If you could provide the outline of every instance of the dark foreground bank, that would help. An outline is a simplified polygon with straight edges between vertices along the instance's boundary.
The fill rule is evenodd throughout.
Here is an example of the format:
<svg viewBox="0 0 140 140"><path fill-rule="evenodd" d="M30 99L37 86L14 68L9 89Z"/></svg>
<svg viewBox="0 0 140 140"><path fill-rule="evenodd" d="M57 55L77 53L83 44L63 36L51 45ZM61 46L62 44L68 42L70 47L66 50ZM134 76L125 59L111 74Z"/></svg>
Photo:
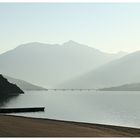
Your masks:
<svg viewBox="0 0 140 140"><path fill-rule="evenodd" d="M9 116L1 115L0 118L0 136L3 137L139 137L140 135L140 129L131 128L125 127L121 127L105 125L94 124L82 123L73 122L61 121L46 119L42 119L30 118L13 116Z"/></svg>

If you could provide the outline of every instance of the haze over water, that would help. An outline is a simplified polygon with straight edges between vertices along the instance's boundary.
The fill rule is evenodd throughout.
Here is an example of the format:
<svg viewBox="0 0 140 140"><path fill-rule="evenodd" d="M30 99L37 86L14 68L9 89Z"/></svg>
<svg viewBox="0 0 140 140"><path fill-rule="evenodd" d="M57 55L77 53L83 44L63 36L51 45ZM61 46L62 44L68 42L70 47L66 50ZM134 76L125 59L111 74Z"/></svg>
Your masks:
<svg viewBox="0 0 140 140"><path fill-rule="evenodd" d="M41 106L45 106L45 112L31 113L24 113L16 114L14 115L27 116L41 118L47 118L60 120L64 120L82 122L105 124L107 124L121 126L135 127L140 128L140 103L139 101L140 95L138 91L132 92L112 91L78 91L26 91L25 94L24 94L12 99L3 106L4 107L28 107Z"/></svg>
<svg viewBox="0 0 140 140"><path fill-rule="evenodd" d="M23 107L37 107L41 106L45 107L45 112L13 114L16 115L20 115L41 118L46 118L82 122L105 124L123 126L136 127L140 128L140 43L139 39L140 35L140 4L114 3L100 3L57 3L53 4L45 3L40 4L38 3L20 3L0 3L0 28L1 32L0 36L1 40L0 45L0 74L4 75L10 82L15 84L26 93L24 94L11 98L2 96L0 103L1 107L14 107L18 108ZM39 90L52 88L69 89L101 89L105 88L114 90L113 86L117 90L126 90L124 91L80 91L76 90L70 91L55 91L51 90L45 91L33 91L33 89Z"/></svg>

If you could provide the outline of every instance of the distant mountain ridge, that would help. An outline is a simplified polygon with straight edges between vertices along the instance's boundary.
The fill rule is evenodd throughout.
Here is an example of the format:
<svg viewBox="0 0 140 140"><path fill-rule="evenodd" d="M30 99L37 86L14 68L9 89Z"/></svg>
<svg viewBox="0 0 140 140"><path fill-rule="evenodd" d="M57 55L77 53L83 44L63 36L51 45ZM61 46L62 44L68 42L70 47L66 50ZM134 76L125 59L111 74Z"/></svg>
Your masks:
<svg viewBox="0 0 140 140"><path fill-rule="evenodd" d="M126 84L114 87L110 87L99 89L97 90L108 91L140 91L140 83L132 83L130 84Z"/></svg>
<svg viewBox="0 0 140 140"><path fill-rule="evenodd" d="M116 86L125 84L126 83L139 83L140 81L140 51L139 51L132 53L120 58L116 60L114 60L97 68L98 69L94 69L87 73L71 80L61 85L60 87L69 88L96 88L96 89L100 88Z"/></svg>
<svg viewBox="0 0 140 140"><path fill-rule="evenodd" d="M80 75L107 63L117 58L118 58L118 56L114 54L112 54L104 53L96 49L78 43L74 41L68 41L61 45L57 44L46 44L34 42L34 43L23 44L12 50L0 55L0 72L11 77L13 77L19 79L23 79L24 81L28 81L37 85L49 88L54 87L59 84L79 75Z"/></svg>
<svg viewBox="0 0 140 140"><path fill-rule="evenodd" d="M4 76L8 79L8 81L14 84L18 85L18 87L19 87L23 90L48 90L44 88L36 85L34 85L28 82L22 80L16 79L8 76Z"/></svg>

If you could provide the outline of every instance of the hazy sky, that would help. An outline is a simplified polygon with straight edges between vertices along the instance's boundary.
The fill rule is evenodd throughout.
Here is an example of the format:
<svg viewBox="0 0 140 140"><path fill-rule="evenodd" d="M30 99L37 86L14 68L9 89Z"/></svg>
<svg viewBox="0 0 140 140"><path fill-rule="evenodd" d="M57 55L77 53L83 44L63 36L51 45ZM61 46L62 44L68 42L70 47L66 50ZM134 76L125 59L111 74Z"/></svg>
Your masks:
<svg viewBox="0 0 140 140"><path fill-rule="evenodd" d="M93 47L102 50L106 52L116 52L120 50L130 52L140 49L140 4L131 4L133 3L125 4L107 4L99 3L101 4L89 3L85 4L85 3L51 3L28 3L24 3L20 4L16 3L0 3L0 53L4 52L17 46L21 44L31 42L54 43L63 43L69 40L73 40Z"/></svg>

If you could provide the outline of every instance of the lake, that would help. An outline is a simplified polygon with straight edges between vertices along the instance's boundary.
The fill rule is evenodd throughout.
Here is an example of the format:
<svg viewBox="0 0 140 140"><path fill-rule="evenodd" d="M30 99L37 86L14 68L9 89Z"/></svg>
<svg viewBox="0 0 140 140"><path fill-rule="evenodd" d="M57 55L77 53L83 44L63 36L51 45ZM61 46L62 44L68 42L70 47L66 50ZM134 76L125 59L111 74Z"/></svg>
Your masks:
<svg viewBox="0 0 140 140"><path fill-rule="evenodd" d="M15 114L18 115L23 116L27 116L41 118L47 118L60 120L64 120L82 122L94 123L124 126L140 128L140 92L136 91L127 92L129 91L124 92L118 91L53 91L49 90L51 91L25 91L25 94L20 95L9 100L2 106L5 107L34 107L45 106L45 112L29 113L25 113Z"/></svg>

